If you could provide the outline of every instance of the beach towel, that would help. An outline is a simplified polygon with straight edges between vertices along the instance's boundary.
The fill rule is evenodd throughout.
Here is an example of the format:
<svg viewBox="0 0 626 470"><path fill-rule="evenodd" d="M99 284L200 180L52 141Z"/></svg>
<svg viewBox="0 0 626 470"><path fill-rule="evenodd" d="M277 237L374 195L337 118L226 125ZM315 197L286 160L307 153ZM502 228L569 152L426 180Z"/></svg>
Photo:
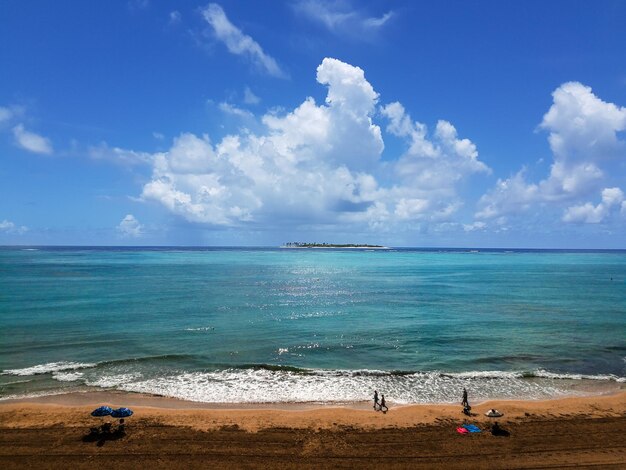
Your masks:
<svg viewBox="0 0 626 470"><path fill-rule="evenodd" d="M463 427L457 427L456 430L458 433L463 434L469 434L469 431Z"/></svg>
<svg viewBox="0 0 626 470"><path fill-rule="evenodd" d="M464 424L463 426L468 432L473 433L481 432L480 428L475 425L471 424Z"/></svg>

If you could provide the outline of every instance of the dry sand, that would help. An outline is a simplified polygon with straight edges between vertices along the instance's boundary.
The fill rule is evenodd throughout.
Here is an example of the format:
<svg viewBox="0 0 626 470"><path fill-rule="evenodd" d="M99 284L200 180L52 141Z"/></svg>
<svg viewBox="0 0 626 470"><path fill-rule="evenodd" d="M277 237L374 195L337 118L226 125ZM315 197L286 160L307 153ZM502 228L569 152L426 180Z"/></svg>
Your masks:
<svg viewBox="0 0 626 470"><path fill-rule="evenodd" d="M134 394L89 393L49 397L37 400L5 402L0 404L0 468L7 468L325 468L568 468L626 468L626 393L612 395L542 401L503 401L474 404L472 418L461 415L460 406L440 405L420 405L392 408L385 414L373 411L369 404L356 404L344 407L319 406L238 408L186 402ZM90 411L103 404L132 407L135 413L127 422L124 435L90 435L90 429L103 422L89 416ZM483 415L491 407L506 413L498 421L505 433L493 436L489 429L493 421ZM456 427L465 422L477 424L484 432L468 435L457 434Z"/></svg>

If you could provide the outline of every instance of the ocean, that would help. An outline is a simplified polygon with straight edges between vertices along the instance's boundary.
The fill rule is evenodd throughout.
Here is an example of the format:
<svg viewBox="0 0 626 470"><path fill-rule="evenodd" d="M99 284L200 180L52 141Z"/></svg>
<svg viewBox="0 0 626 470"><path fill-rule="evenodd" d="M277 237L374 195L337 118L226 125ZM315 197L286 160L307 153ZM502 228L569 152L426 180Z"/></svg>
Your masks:
<svg viewBox="0 0 626 470"><path fill-rule="evenodd" d="M391 404L459 402L463 386L470 392L470 399L539 399L610 392L626 388L626 251L592 251L416 249L365 250L248 248L4 247L0 249L0 400L104 389L137 392L211 403L349 403L369 400L376 388Z"/></svg>

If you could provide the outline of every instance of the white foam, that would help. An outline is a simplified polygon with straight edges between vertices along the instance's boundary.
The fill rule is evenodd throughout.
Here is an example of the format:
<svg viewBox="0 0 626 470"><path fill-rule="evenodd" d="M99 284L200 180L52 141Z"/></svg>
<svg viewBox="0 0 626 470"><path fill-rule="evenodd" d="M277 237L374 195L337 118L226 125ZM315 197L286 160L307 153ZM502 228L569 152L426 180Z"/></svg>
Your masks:
<svg viewBox="0 0 626 470"><path fill-rule="evenodd" d="M454 377L470 379L475 378L487 379L491 378L493 379L516 378L521 378L525 375L521 372L515 371L468 371L470 372L450 373L444 374Z"/></svg>
<svg viewBox="0 0 626 470"><path fill-rule="evenodd" d="M604 374L593 375L577 374L557 373L553 373L548 371L542 370L538 370L533 374L537 377L540 377L552 379L580 380L596 380L613 381L621 383L626 383L626 377L621 377L611 374Z"/></svg>
<svg viewBox="0 0 626 470"><path fill-rule="evenodd" d="M99 377L94 380L85 380L86 385L99 387L104 388L108 388L121 387L138 379L142 376L139 372L135 372L131 373L123 373L111 375L104 375Z"/></svg>
<svg viewBox="0 0 626 470"><path fill-rule="evenodd" d="M52 376L56 380L64 382L71 382L79 380L85 375L81 372L53 372Z"/></svg>
<svg viewBox="0 0 626 470"><path fill-rule="evenodd" d="M23 383L27 383L31 382L31 379L28 379L24 380L18 380L6 382L3 382L2 384L3 388L5 386L17 384Z"/></svg>
<svg viewBox="0 0 626 470"><path fill-rule="evenodd" d="M83 363L60 361L62 362L57 362L42 364L20 369L10 369L2 371L2 375L28 376L49 373L53 372L73 370L94 367L97 365L93 363Z"/></svg>
<svg viewBox="0 0 626 470"><path fill-rule="evenodd" d="M313 402L336 403L356 402L370 400L374 389L385 395L389 402L397 404L422 403L449 403L460 402L462 387L467 387L471 392L473 400L526 398L537 399L579 394L571 389L554 386L554 381L547 379L529 380L510 374L485 379L477 376L460 377L433 372L402 375L384 374L377 375L368 370L360 374L353 371L313 371L306 373L260 369L231 370L208 372L190 372L172 376L127 382L119 387L124 390L168 396L193 401L219 403L309 403Z"/></svg>

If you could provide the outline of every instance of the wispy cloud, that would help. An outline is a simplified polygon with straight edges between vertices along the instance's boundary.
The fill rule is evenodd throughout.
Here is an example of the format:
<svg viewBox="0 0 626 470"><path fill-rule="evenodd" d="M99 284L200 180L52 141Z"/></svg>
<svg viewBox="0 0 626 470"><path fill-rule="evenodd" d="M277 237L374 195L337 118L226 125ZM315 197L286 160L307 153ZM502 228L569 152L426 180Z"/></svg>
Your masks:
<svg viewBox="0 0 626 470"><path fill-rule="evenodd" d="M367 28L379 28L386 24L394 15L391 10L380 17L376 17L366 18L362 21L363 25Z"/></svg>
<svg viewBox="0 0 626 470"><path fill-rule="evenodd" d="M169 13L169 22L172 26L181 22L181 15L179 11L175 10Z"/></svg>
<svg viewBox="0 0 626 470"><path fill-rule="evenodd" d="M250 111L243 109L226 102L222 102L219 104L219 108L222 112L242 118L253 118L254 116Z"/></svg>
<svg viewBox="0 0 626 470"><path fill-rule="evenodd" d="M229 51L233 54L243 56L265 73L278 78L287 78L287 74L283 71L274 58L264 52L261 46L251 37L245 34L229 20L221 6L214 3L212 3L202 10L202 14L207 22L212 28L217 39L224 43Z"/></svg>
<svg viewBox="0 0 626 470"><path fill-rule="evenodd" d="M152 155L148 153L115 147L110 147L103 141L99 146L93 146L88 149L88 153L89 157L95 160L105 160L123 166L132 166L152 163L153 157ZM153 136L158 139L163 139L162 135L157 133L153 133Z"/></svg>
<svg viewBox="0 0 626 470"><path fill-rule="evenodd" d="M379 17L373 16L368 16L364 11L353 8L349 2L327 2L312 0L303 0L293 4L296 12L313 21L321 24L334 33L343 34L367 39L367 33L372 33L378 30L388 23L394 15L393 11L388 11Z"/></svg>
<svg viewBox="0 0 626 470"><path fill-rule="evenodd" d="M129 9L132 11L137 10L143 10L147 9L150 5L150 0L129 0L127 4Z"/></svg>
<svg viewBox="0 0 626 470"><path fill-rule="evenodd" d="M0 106L0 123L2 123L8 121L13 117L13 113L9 108L3 107Z"/></svg>
<svg viewBox="0 0 626 470"><path fill-rule="evenodd" d="M471 224L463 224L463 230L466 232L478 231L483 230L487 227L486 223L481 221L477 221Z"/></svg>
<svg viewBox="0 0 626 470"><path fill-rule="evenodd" d="M246 86L244 90L244 103L252 105L256 105L256 104L260 103L261 99L252 92L250 88Z"/></svg>
<svg viewBox="0 0 626 470"><path fill-rule="evenodd" d="M13 127L12 131L17 145L26 150L34 153L52 155L53 149L50 140L40 135L30 131L27 131L22 124L18 124L17 126Z"/></svg>

